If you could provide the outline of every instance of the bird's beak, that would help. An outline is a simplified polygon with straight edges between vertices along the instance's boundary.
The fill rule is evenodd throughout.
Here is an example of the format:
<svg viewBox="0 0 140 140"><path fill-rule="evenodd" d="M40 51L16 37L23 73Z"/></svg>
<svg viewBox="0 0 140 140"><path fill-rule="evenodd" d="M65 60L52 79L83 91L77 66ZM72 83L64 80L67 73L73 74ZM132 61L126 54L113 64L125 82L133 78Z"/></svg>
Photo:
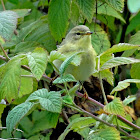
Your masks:
<svg viewBox="0 0 140 140"><path fill-rule="evenodd" d="M90 35L94 33L89 31L86 33L84 34L86 35Z"/></svg>

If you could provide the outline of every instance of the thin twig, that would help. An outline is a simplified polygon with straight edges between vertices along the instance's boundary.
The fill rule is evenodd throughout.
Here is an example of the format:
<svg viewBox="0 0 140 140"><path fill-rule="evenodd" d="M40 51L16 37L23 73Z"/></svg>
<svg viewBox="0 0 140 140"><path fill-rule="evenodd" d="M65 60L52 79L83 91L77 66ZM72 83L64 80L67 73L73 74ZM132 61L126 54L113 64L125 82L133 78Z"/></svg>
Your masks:
<svg viewBox="0 0 140 140"><path fill-rule="evenodd" d="M119 115L116 116L125 123L136 129L140 130L140 127L127 120L121 116ZM89 97L86 99L101 107L102 108L104 108L104 105ZM79 92L76 92L77 95L82 98L83 96L83 94Z"/></svg>
<svg viewBox="0 0 140 140"><path fill-rule="evenodd" d="M4 49L0 43L0 46L7 60L9 61L10 59L7 54L5 50Z"/></svg>
<svg viewBox="0 0 140 140"><path fill-rule="evenodd" d="M4 12L6 10L3 0L1 0L1 2Z"/></svg>
<svg viewBox="0 0 140 140"><path fill-rule="evenodd" d="M118 130L126 135L127 137L132 138L136 140L140 140L140 139L131 135L125 131L121 128L118 128L118 127L103 120L94 115L89 112L86 111L75 104L75 108L76 107L80 110L85 114L87 114L87 115L92 117L96 120L101 122L107 125L108 126L116 128Z"/></svg>

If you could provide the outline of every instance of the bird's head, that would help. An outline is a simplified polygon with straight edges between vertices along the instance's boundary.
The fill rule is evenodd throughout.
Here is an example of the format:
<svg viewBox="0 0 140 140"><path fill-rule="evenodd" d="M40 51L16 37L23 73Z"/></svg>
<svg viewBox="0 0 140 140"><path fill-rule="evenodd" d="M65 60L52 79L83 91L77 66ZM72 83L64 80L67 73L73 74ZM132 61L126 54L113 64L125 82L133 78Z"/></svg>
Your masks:
<svg viewBox="0 0 140 140"><path fill-rule="evenodd" d="M90 42L91 40L91 35L92 33L87 26L83 25L78 25L80 26L77 26L72 29L71 30L67 35L65 39L66 40L72 43L78 43L76 42L83 44L83 42L88 41Z"/></svg>

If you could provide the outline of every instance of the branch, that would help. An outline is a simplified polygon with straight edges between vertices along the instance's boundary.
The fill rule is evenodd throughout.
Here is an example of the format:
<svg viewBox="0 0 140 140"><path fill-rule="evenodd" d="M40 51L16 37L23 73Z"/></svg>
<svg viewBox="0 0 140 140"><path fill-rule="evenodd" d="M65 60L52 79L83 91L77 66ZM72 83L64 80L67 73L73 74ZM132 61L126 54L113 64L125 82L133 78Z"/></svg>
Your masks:
<svg viewBox="0 0 140 140"><path fill-rule="evenodd" d="M136 140L140 140L140 139L131 135L125 131L121 128L118 128L118 127L107 122L101 119L94 115L89 112L86 111L75 104L75 108L76 107L80 110L85 114L95 119L96 120L101 122L107 125L108 126L116 128L118 130L126 135L127 137L132 138Z"/></svg>
<svg viewBox="0 0 140 140"><path fill-rule="evenodd" d="M127 120L121 116L119 115L116 116L125 123L131 126L136 129L140 130L140 127ZM104 106L104 105L89 97L86 99L101 107L102 109ZM83 96L83 94L79 92L76 92L77 95L82 98Z"/></svg>
<svg viewBox="0 0 140 140"><path fill-rule="evenodd" d="M6 10L3 0L1 0L1 2L4 12Z"/></svg>
<svg viewBox="0 0 140 140"><path fill-rule="evenodd" d="M7 54L5 50L4 49L0 43L0 46L5 56L7 61L11 60L10 59Z"/></svg>

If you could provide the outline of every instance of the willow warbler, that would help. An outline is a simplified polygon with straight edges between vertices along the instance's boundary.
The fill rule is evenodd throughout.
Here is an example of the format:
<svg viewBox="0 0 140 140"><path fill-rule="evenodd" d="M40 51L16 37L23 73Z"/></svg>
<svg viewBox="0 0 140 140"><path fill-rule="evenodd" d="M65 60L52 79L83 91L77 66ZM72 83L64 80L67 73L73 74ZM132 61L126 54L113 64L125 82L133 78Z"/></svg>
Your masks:
<svg viewBox="0 0 140 140"><path fill-rule="evenodd" d="M65 72L67 74L72 74L75 78L76 80L80 81L84 81L88 79L89 77L93 72L95 68L96 63L95 58L96 60L96 53L93 47L92 48L91 39L91 35L92 33L87 26L81 25L79 25L70 30L71 31L67 34L65 39L63 40L58 49L58 52L65 55L67 57L74 54L74 53L79 52L84 52L80 54L81 61L79 65L77 66L70 64L67 68ZM62 61L60 60L56 60L53 62L55 66L59 69L62 63Z"/></svg>

